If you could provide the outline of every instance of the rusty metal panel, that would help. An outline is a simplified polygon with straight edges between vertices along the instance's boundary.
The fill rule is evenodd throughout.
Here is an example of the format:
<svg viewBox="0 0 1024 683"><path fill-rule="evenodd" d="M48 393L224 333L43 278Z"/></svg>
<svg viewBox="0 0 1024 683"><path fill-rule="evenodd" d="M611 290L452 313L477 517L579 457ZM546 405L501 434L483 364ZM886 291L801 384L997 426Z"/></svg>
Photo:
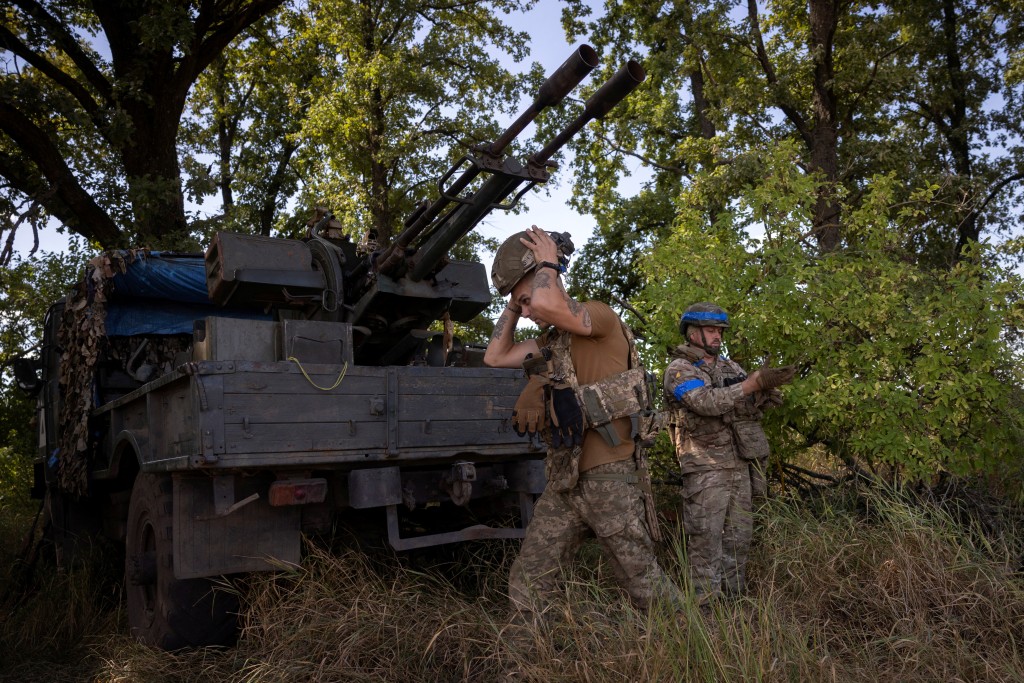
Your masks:
<svg viewBox="0 0 1024 683"><path fill-rule="evenodd" d="M435 395L402 393L402 399L398 409L398 417L400 421L417 421L429 418L470 421L480 419L505 419L510 418L518 396L502 393L488 395L464 394L456 393L458 388L440 384Z"/></svg>
<svg viewBox="0 0 1024 683"><path fill-rule="evenodd" d="M456 448L461 451L472 451L480 446L513 443L523 443L524 449L529 439L518 435L511 429L510 420L477 420L455 419L448 420L427 419L400 423L398 430L398 444L400 448Z"/></svg>
<svg viewBox="0 0 1024 683"><path fill-rule="evenodd" d="M224 417L226 424L259 423L279 423L304 424L364 422L384 421L384 416L378 412L377 405L383 406L383 398L378 401L379 395L368 390L351 393L326 392L306 393L288 393L268 388L260 393L225 393L224 398ZM358 388L354 382L347 389Z"/></svg>
<svg viewBox="0 0 1024 683"><path fill-rule="evenodd" d="M268 480L245 477L234 477L234 500L241 502L256 493L257 498L223 515L216 513L213 479L206 476L199 477L175 474L173 498L174 527L173 531L175 576L179 579L193 578L232 573L280 569L280 563L298 564L300 560L300 508L292 506L274 508L267 501Z"/></svg>
<svg viewBox="0 0 1024 683"><path fill-rule="evenodd" d="M200 454L207 462L211 463L217 461L218 457L226 452L224 412L224 375L194 375L194 389L198 395L198 422Z"/></svg>
<svg viewBox="0 0 1024 683"><path fill-rule="evenodd" d="M398 405L399 401L398 386L398 368L394 367L389 367L387 377L387 391L386 404L387 426L387 446L386 451L389 456L395 456L399 455L398 430Z"/></svg>

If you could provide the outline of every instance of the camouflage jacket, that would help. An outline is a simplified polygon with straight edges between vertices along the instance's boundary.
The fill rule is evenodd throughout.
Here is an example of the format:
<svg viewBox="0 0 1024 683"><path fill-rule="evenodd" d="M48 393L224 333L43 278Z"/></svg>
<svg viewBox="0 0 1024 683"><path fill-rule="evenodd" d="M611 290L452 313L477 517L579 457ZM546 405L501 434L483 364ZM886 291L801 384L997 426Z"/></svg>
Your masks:
<svg viewBox="0 0 1024 683"><path fill-rule="evenodd" d="M710 364L703 360L703 351L689 345L679 347L665 372L664 381L665 398L669 407L668 428L683 474L716 469L729 469L746 465L745 459L741 457L733 425L737 422L748 422L760 429L761 412L755 405L753 396L744 396L741 384L747 375L737 363L725 358L719 358Z"/></svg>

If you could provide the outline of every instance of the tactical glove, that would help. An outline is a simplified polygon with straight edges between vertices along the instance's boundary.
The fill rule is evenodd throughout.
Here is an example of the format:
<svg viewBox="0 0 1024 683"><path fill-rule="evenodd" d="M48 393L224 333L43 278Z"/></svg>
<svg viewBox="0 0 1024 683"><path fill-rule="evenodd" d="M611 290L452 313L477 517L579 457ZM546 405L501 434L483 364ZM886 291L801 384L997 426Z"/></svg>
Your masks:
<svg viewBox="0 0 1024 683"><path fill-rule="evenodd" d="M757 371L756 383L760 391L768 391L782 385L789 383L795 376L797 369L795 365L789 365L781 367L775 368L768 367L762 368Z"/></svg>
<svg viewBox="0 0 1024 683"><path fill-rule="evenodd" d="M757 408L762 409L780 406L783 404L783 397L781 392L777 389L772 389L767 392L757 392L754 404Z"/></svg>
<svg viewBox="0 0 1024 683"><path fill-rule="evenodd" d="M520 437L528 433L535 434L541 430L545 422L545 410L544 381L539 377L531 377L515 404L512 415L512 425L514 430Z"/></svg>
<svg viewBox="0 0 1024 683"><path fill-rule="evenodd" d="M551 418L552 444L554 448L575 446L583 444L585 426L582 411L574 391L570 386L560 387L547 387Z"/></svg>

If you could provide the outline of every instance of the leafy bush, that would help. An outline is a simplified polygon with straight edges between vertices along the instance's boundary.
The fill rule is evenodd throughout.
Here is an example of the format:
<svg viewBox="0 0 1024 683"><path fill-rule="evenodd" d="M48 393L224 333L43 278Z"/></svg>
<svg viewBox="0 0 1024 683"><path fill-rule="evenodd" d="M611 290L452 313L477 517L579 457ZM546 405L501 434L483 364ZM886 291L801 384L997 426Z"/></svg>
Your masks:
<svg viewBox="0 0 1024 683"><path fill-rule="evenodd" d="M925 188L901 205L894 204L899 180L891 176L875 176L854 208L844 207L846 246L832 253L818 253L806 240L816 180L801 173L789 149L782 145L763 161L764 174L713 226L708 227L699 209L699 185L681 197L674 234L645 258L645 309L655 312L654 348L677 344L679 312L695 301L712 300L730 311L732 325L725 340L732 357L751 372L770 356L772 364L797 363L802 368L798 379L784 390L787 403L769 414L766 423L778 453L785 457L815 444L824 444L834 457L857 458L871 466L890 465L901 475L920 479L945 471L960 475L981 475L1006 484L1017 497L1024 493L1024 410L1020 336L1024 323L1024 291L1020 274L1002 264L1020 262L1022 243L975 244L969 257L947 267L926 267L913 258L918 213L927 207L933 188ZM757 229L764 230L761 239L749 236Z"/></svg>

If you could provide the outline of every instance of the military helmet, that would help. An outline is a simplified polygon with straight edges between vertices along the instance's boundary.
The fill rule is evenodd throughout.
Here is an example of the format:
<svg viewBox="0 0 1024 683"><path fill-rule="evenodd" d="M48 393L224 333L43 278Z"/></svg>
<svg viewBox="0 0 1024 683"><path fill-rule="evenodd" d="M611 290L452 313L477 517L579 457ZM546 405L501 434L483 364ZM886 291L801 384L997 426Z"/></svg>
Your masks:
<svg viewBox="0 0 1024 683"><path fill-rule="evenodd" d="M520 239L526 237L527 231L520 231L507 238L497 250L492 266L491 275L492 282L502 297L508 295L518 282L527 274L536 268L536 263L533 252L522 243ZM575 249L568 232L560 233L550 231L548 233L557 244L560 264L564 266L568 264L569 256Z"/></svg>
<svg viewBox="0 0 1024 683"><path fill-rule="evenodd" d="M725 328L729 328L728 316L727 312L716 304L708 302L699 302L688 307L680 318L679 329L681 334L686 338L688 326L711 326Z"/></svg>

